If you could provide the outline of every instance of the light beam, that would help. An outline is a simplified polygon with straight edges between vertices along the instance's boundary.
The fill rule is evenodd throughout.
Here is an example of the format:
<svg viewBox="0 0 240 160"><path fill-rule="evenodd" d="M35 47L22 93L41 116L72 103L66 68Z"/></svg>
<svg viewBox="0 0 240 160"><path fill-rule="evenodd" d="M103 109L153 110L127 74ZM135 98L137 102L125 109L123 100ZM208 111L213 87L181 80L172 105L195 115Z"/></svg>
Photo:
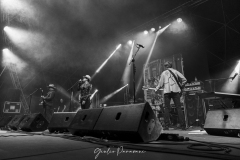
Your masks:
<svg viewBox="0 0 240 160"><path fill-rule="evenodd" d="M127 83L126 85L120 88L106 96L101 100L100 99L100 103L104 103L105 102L119 92L127 86L129 85Z"/></svg>
<svg viewBox="0 0 240 160"><path fill-rule="evenodd" d="M133 53L134 45L135 45L135 41L133 41L130 52L129 56L126 63L124 72L122 78L123 84L128 84L130 82L130 78L131 66L129 64L130 60L131 61Z"/></svg>
<svg viewBox="0 0 240 160"><path fill-rule="evenodd" d="M121 46L121 44L119 44L116 48L111 54L102 64L96 71L92 76L92 80L94 78L97 73L99 73L99 72L105 65L108 61L114 54Z"/></svg>

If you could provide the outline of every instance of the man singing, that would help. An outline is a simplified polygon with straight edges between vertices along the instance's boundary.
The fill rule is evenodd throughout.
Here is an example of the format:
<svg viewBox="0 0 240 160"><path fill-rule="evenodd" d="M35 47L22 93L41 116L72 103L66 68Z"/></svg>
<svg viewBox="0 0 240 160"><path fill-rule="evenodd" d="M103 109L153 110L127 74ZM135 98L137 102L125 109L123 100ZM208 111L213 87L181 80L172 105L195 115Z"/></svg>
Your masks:
<svg viewBox="0 0 240 160"><path fill-rule="evenodd" d="M80 79L78 84L79 98L79 102L81 106L81 109L89 109L91 104L90 98L91 94L90 92L92 88L92 84L88 83L91 81L91 77L88 75L84 76L83 75L83 80Z"/></svg>
<svg viewBox="0 0 240 160"><path fill-rule="evenodd" d="M165 70L161 75L159 82L155 90L156 92L159 88L163 88L164 90L164 104L165 102L164 110L164 114L165 128L163 129L167 130L169 129L170 121L169 113L170 107L170 102L172 98L177 110L180 123L181 127L181 129L185 130L186 129L185 120L181 107L180 99L181 87L185 85L187 81L185 77L179 72L176 70L172 68L172 63L168 61L164 63Z"/></svg>
<svg viewBox="0 0 240 160"><path fill-rule="evenodd" d="M43 101L43 112L44 116L49 123L51 119L54 112L53 103L53 101L55 96L55 92L56 88L55 88L54 84L49 84L49 86L47 86L49 90L46 96L41 96Z"/></svg>

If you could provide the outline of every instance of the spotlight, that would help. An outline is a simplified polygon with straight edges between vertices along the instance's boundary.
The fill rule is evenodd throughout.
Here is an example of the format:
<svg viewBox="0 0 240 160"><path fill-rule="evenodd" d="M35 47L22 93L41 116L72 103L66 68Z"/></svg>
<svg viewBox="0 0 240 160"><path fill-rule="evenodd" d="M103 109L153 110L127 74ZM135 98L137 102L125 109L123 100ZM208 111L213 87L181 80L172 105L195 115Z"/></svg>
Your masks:
<svg viewBox="0 0 240 160"><path fill-rule="evenodd" d="M98 73L108 61L113 55L121 46L121 44L119 44L115 50L113 52L103 63L96 71L96 72L94 73ZM92 80L93 78L95 75L95 74L92 76Z"/></svg>
<svg viewBox="0 0 240 160"><path fill-rule="evenodd" d="M130 45L132 45L133 41L131 40L129 40L128 43Z"/></svg>
<svg viewBox="0 0 240 160"><path fill-rule="evenodd" d="M240 73L240 61L239 59L237 66L235 67L235 71L236 73Z"/></svg>
<svg viewBox="0 0 240 160"><path fill-rule="evenodd" d="M6 25L3 30L6 31L9 29L8 25L7 27Z"/></svg>
<svg viewBox="0 0 240 160"><path fill-rule="evenodd" d="M159 26L159 29L161 29L161 26Z"/></svg>
<svg viewBox="0 0 240 160"><path fill-rule="evenodd" d="M151 31L154 32L155 30L155 28L151 28Z"/></svg>
<svg viewBox="0 0 240 160"><path fill-rule="evenodd" d="M145 29L144 34L148 34L148 31L146 30Z"/></svg>
<svg viewBox="0 0 240 160"><path fill-rule="evenodd" d="M6 52L10 50L7 48L5 48L1 51Z"/></svg>
<svg viewBox="0 0 240 160"><path fill-rule="evenodd" d="M183 19L179 18L178 17L177 22L181 23L179 22L182 22L182 20Z"/></svg>
<svg viewBox="0 0 240 160"><path fill-rule="evenodd" d="M121 44L119 44L116 49L117 51L121 46Z"/></svg>

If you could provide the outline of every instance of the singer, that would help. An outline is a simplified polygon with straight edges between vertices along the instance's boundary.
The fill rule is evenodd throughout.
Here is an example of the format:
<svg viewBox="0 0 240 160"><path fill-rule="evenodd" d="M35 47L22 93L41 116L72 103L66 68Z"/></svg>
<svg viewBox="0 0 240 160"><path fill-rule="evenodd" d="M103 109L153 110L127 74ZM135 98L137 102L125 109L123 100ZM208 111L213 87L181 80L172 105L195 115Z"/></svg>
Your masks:
<svg viewBox="0 0 240 160"><path fill-rule="evenodd" d="M91 94L92 84L90 84L91 78L89 75L85 75L87 76L83 76L83 80L80 79L78 85L79 96L78 99L80 104L80 108L78 109L82 108L80 109L89 109L91 104L90 98Z"/></svg>

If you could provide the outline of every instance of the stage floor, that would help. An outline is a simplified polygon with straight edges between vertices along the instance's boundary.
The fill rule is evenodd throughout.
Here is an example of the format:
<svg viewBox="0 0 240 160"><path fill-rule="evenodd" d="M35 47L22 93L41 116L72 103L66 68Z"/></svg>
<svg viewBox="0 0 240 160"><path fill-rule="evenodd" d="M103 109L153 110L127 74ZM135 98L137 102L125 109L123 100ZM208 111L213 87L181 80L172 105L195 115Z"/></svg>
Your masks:
<svg viewBox="0 0 240 160"><path fill-rule="evenodd" d="M192 140L180 142L172 141L158 141L142 144L137 144L114 141L101 140L96 138L88 137L83 138L74 136L70 134L49 134L47 131L30 133L24 132L15 132L0 130L0 159L3 160L11 159L20 160L75 160L91 160L95 159L104 160L130 160L134 159L143 160L157 159L162 160L178 160L182 159L186 160L215 159L240 159L240 138L234 137L224 137L208 135L205 131L202 131L198 128L194 128L188 131L174 130L163 131L166 133L173 133L178 134L181 136L188 137ZM222 149L215 148L211 151L205 146L192 146L193 148L189 145L204 144L209 143L221 145ZM196 141L206 142L208 143L200 143Z"/></svg>

